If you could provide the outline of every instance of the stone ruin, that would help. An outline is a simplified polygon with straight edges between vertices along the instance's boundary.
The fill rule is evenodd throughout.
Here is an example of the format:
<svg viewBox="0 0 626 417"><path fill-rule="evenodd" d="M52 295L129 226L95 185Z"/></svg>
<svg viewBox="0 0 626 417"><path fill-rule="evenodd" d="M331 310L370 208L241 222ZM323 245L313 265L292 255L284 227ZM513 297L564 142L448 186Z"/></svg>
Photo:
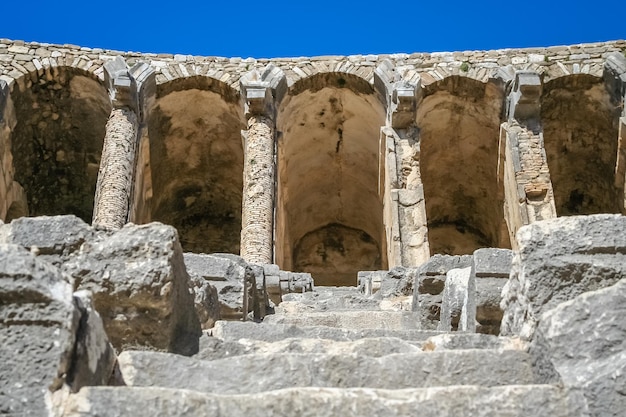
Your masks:
<svg viewBox="0 0 626 417"><path fill-rule="evenodd" d="M128 53L72 46L0 40L0 406L0 415L61 417L166 415L293 416L623 416L626 412L626 113L626 41L516 50L270 59L252 59Z"/></svg>

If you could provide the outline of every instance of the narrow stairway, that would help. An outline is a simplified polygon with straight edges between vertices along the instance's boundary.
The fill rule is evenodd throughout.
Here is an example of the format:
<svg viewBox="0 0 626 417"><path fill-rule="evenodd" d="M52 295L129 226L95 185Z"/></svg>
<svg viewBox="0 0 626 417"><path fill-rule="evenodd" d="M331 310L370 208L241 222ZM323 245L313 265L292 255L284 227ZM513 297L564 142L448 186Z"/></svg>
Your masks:
<svg viewBox="0 0 626 417"><path fill-rule="evenodd" d="M118 358L117 386L84 388L69 399L64 416L132 416L153 415L174 416L367 416L496 416L571 417L578 408L574 399L558 385L537 384L538 372L524 344L517 339L472 333L420 330L416 313L411 311L410 297L392 297L381 299L365 295L355 287L317 287L313 292L285 295L274 315L266 316L263 322L218 321L213 329L202 337L199 353L191 357L153 351L124 351Z"/></svg>

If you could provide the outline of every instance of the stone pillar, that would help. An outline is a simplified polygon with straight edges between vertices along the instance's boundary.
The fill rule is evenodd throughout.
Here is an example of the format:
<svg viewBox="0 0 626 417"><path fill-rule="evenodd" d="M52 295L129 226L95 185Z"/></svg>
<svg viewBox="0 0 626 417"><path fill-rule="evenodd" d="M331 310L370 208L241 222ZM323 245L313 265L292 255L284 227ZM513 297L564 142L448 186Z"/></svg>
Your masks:
<svg viewBox="0 0 626 417"><path fill-rule="evenodd" d="M415 124L417 105L421 98L421 83L412 84L402 80L391 63L385 59L375 70L375 81L380 91L387 91L387 114L386 125L381 130L381 167L383 190L384 221L386 234L388 265L390 269L397 266L416 266L425 262L430 256L427 232L427 223L423 187L421 179L419 163L420 159L420 147L418 130Z"/></svg>
<svg viewBox="0 0 626 417"><path fill-rule="evenodd" d="M528 71L519 71L515 75L511 92L508 98L508 120L500 126L500 162L498 168L498 176L504 183L505 200L504 211L512 247L517 248L515 234L521 226L537 221L556 217L556 211L553 192L545 150L540 115L540 99L542 92L542 81L539 73Z"/></svg>
<svg viewBox="0 0 626 417"><path fill-rule="evenodd" d="M606 85L611 97L621 108L622 112L619 122L618 145L615 185L620 191L621 197L621 208L622 214L626 215L626 109L624 104L626 103L626 57L620 53L615 52L609 55L605 62L603 76Z"/></svg>
<svg viewBox="0 0 626 417"><path fill-rule="evenodd" d="M244 140L244 159L242 217L241 248L240 255L248 262L258 264L273 264L276 173L276 131L275 126L276 104L286 92L286 83L284 75L280 69L270 65L261 72L254 70L243 76L241 80L241 89L245 102L245 113L247 120L247 130L242 132Z"/></svg>
<svg viewBox="0 0 626 417"><path fill-rule="evenodd" d="M155 89L154 71L145 64L137 64L130 70L121 56L104 64L105 76L113 106L109 119L107 123L95 195L93 219L93 224L102 227L115 229L123 226L128 220L134 184L137 145L142 121L146 109L142 107L145 101L146 92L154 93Z"/></svg>

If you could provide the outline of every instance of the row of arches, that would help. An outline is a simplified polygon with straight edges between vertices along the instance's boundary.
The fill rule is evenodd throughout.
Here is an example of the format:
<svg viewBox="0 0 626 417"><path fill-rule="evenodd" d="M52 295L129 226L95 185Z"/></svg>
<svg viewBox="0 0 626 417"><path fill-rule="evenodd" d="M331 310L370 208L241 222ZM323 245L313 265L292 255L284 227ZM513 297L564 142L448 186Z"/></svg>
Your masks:
<svg viewBox="0 0 626 417"><path fill-rule="evenodd" d="M351 74L329 73L309 77L293 84L277 110L277 188L275 228L275 260L283 269L311 272L320 286L355 283L356 271L387 268L387 248L380 177L380 128L386 124L384 98L364 79ZM247 126L237 90L208 77L190 77L159 85L137 161L144 173L135 191L144 203L135 206L130 218L137 223L160 221L177 227L184 251L239 253L244 159L241 131ZM504 189L498 177L498 133L504 115L505 91L498 85L455 75L425 86L415 122L419 132L419 168L424 192L431 253L465 254L481 247L511 247L503 211ZM5 222L23 215L75 214L90 223L104 131L111 106L105 86L91 73L63 66L46 76L20 85L11 94L17 124L9 134L15 181L24 189L25 201L14 201L4 218ZM601 78L588 75L572 75L551 80L544 85L541 108L545 147L553 183L557 215L616 213L624 210L614 181L620 108L605 88Z"/></svg>

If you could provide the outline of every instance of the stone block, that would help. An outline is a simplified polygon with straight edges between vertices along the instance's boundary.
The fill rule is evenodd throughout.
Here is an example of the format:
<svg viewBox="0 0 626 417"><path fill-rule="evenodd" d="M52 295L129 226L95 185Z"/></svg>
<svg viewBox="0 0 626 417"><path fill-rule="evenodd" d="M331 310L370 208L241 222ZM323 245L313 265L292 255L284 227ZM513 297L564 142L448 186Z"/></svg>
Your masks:
<svg viewBox="0 0 626 417"><path fill-rule="evenodd" d="M460 269L472 266L473 259L472 255L460 255L458 256L437 254L431 257L426 263L419 267L415 275L413 287L413 300L412 307L413 311L418 312L421 325L423 329L436 329L439 322L442 298L447 272L453 269Z"/></svg>
<svg viewBox="0 0 626 417"><path fill-rule="evenodd" d="M24 217L16 219L9 223L0 227L0 242L19 245L31 250L44 260L58 266L68 261L71 255L78 251L84 242L94 238L96 232L81 219L73 215L56 216Z"/></svg>
<svg viewBox="0 0 626 417"><path fill-rule="evenodd" d="M399 266L384 272L380 286L380 290L378 292L376 297L380 299L397 296L407 296L413 294L413 284L415 279L416 269L414 268L406 268Z"/></svg>
<svg viewBox="0 0 626 417"><path fill-rule="evenodd" d="M202 329L207 329L213 327L214 323L221 318L220 305L217 288L205 280L196 276L190 276L191 281L194 294L194 304L197 315L201 325Z"/></svg>
<svg viewBox="0 0 626 417"><path fill-rule="evenodd" d="M510 274L513 252L508 249L486 248L482 248L477 250L473 253L475 273L475 277L508 278Z"/></svg>
<svg viewBox="0 0 626 417"><path fill-rule="evenodd" d="M51 393L60 389L65 383L65 377L70 371L76 331L81 317L72 300L72 285L56 268L36 258L26 250L16 245L0 244L0 333L0 358L0 413L16 415L46 415L46 398L50 398Z"/></svg>
<svg viewBox="0 0 626 417"><path fill-rule="evenodd" d="M91 291L95 307L102 317L106 331L116 349L124 349L130 346L144 346L189 355L197 352L201 328L194 306L194 298L189 277L185 268L182 251L175 228L157 223L152 223L140 226L129 224L116 231L101 235L91 241L85 243L63 268L76 280L78 288Z"/></svg>
<svg viewBox="0 0 626 417"><path fill-rule="evenodd" d="M0 403L0 414L19 415L51 415L50 406L63 401L69 391L78 391L82 386L106 384L111 376L116 357L103 329L101 319L91 306L88 294L82 293L73 294L70 279L57 268L37 257L18 245L0 244L0 330Z"/></svg>
<svg viewBox="0 0 626 417"><path fill-rule="evenodd" d="M447 272L442 301L438 330L443 331L459 330L460 331L475 331L475 312L476 308L475 299L475 285L471 267L461 269L453 269Z"/></svg>
<svg viewBox="0 0 626 417"><path fill-rule="evenodd" d="M517 234L519 249L514 256L511 275L503 291L502 307L504 311L501 334L506 335L520 335L528 340L532 337L537 321L543 312L551 309L563 302L570 300L587 291L594 291L614 284L626 275L626 216L599 213L598 215L564 217L536 222L521 228Z"/></svg>
<svg viewBox="0 0 626 417"><path fill-rule="evenodd" d="M79 326L76 332L76 340L73 366L69 381L74 392L85 386L107 385L112 375L116 360L115 351L108 338L101 317L93 306L91 295L88 291L78 291L73 294L75 303L80 313L80 319Z"/></svg>
<svg viewBox="0 0 626 417"><path fill-rule="evenodd" d="M227 254L203 254L185 253L184 257L187 270L198 287L202 288L203 282L207 281L216 288L220 306L220 318L225 319L240 319L247 316L251 312L256 320L265 316L267 307L269 303L264 283L264 276L262 267L254 268L237 255ZM244 291L244 285L247 286L248 292Z"/></svg>
<svg viewBox="0 0 626 417"><path fill-rule="evenodd" d="M476 286L476 310L477 332L486 334L497 335L500 333L500 329L503 316L503 311L500 305L502 298L502 292L507 282L507 279L501 278L484 278L477 278L475 282Z"/></svg>
<svg viewBox="0 0 626 417"><path fill-rule="evenodd" d="M595 416L622 416L626 408L626 319L626 277L606 288L582 294L569 301L565 302L542 314L531 348L536 354L545 356L552 364L567 388L581 391L587 400L591 414Z"/></svg>

